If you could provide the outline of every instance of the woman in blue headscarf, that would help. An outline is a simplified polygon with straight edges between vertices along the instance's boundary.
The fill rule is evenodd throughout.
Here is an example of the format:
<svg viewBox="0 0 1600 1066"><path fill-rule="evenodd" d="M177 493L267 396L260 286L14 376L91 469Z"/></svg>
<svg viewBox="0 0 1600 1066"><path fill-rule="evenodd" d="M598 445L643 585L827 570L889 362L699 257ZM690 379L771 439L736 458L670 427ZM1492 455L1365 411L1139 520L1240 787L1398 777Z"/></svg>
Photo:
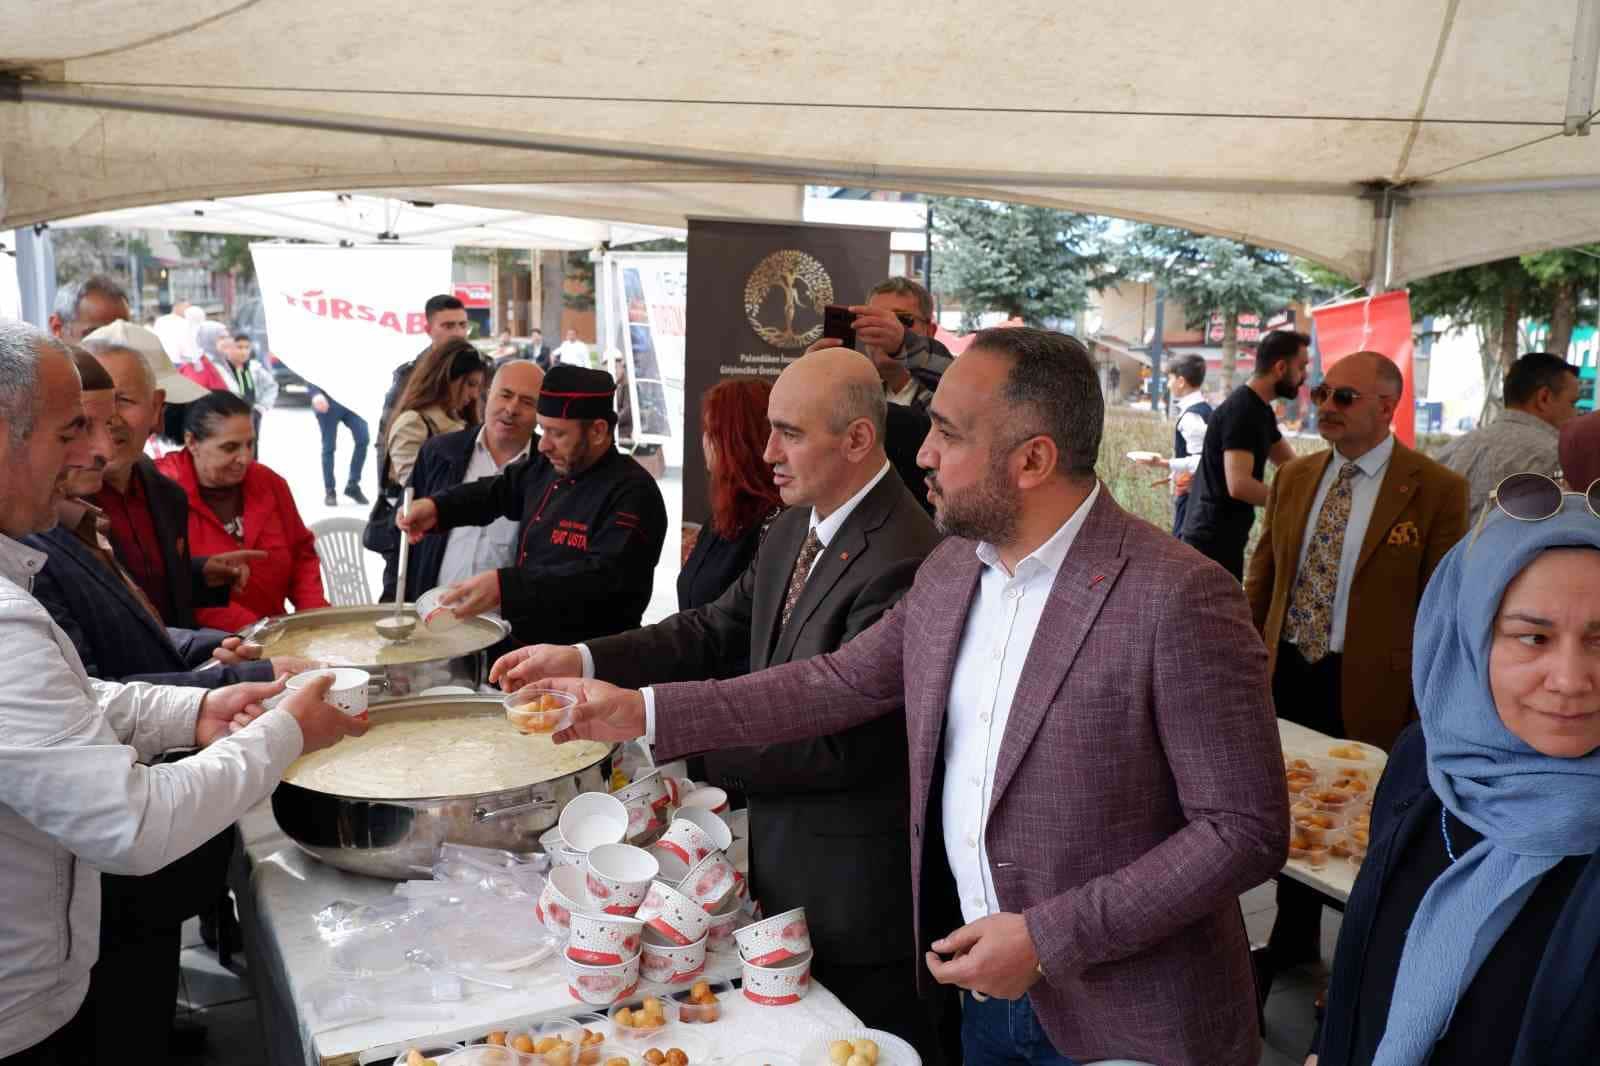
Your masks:
<svg viewBox="0 0 1600 1066"><path fill-rule="evenodd" d="M1600 481L1583 494L1567 493L1543 475L1515 475L1502 483L1480 531L1447 555L1427 588L1418 615L1412 678L1421 721L1401 734L1373 801L1369 851L1346 910L1317 1049L1319 1066L1446 1066L1459 1063L1537 1066L1600 1061L1600 745Z"/></svg>

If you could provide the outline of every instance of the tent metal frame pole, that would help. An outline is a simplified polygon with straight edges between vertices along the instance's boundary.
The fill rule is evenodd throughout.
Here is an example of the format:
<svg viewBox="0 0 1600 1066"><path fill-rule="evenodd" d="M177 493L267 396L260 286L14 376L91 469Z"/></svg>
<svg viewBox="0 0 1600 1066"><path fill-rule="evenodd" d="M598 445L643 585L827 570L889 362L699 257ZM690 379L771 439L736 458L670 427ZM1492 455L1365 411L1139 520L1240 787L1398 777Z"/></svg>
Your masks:
<svg viewBox="0 0 1600 1066"><path fill-rule="evenodd" d="M1578 0L1568 89L1562 132L1567 136L1588 136L1594 111L1597 69L1600 58L1600 0Z"/></svg>
<svg viewBox="0 0 1600 1066"><path fill-rule="evenodd" d="M1384 187L1373 192L1374 235L1370 275L1366 286L1369 295L1377 295L1392 289L1395 232L1400 205L1405 199L1392 187Z"/></svg>
<svg viewBox="0 0 1600 1066"><path fill-rule="evenodd" d="M387 137L400 139L719 169L813 183L877 187L899 183L951 185L968 188L982 196L982 186L996 186L1202 193L1209 192L1340 197L1361 196L1364 186L1347 182L1284 182L1022 172L990 173L944 168L882 167L871 164L842 164L833 160L789 158L604 141L550 134L526 134L488 128L375 117L352 117L329 112L255 106L215 100L196 100L152 94L119 92L0 77L0 102L24 102ZM707 180L728 180L725 175L709 174Z"/></svg>

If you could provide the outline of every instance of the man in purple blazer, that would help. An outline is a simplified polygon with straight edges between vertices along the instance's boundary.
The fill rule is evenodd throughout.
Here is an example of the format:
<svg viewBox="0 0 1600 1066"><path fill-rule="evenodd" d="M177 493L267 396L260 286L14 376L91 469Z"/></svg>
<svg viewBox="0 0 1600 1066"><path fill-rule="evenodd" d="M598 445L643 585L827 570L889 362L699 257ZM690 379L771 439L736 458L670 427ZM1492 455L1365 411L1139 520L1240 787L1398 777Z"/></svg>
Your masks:
<svg viewBox="0 0 1600 1066"><path fill-rule="evenodd" d="M1261 1054L1252 976L1237 894L1276 874L1286 858L1288 815L1264 653L1240 588L1221 567L1119 508L1092 473L1102 433L1103 405L1091 360L1078 340L1038 329L985 330L944 375L930 412L934 427L920 454L940 527L951 536L931 554L901 603L840 651L727 681L668 684L638 693L582 679L555 682L580 696L574 727L556 738L648 739L659 757L834 733L905 706L910 752L913 927L931 979L963 988L963 1049L967 1065L1074 1063L1124 1057L1169 1066L1253 1066Z"/></svg>

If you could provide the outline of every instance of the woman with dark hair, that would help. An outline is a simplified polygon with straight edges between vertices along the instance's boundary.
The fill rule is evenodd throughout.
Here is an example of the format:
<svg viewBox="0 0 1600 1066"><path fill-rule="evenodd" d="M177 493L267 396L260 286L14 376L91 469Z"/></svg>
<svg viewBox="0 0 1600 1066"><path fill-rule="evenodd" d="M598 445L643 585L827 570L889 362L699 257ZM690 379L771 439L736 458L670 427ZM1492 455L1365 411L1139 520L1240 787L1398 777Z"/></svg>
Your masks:
<svg viewBox="0 0 1600 1066"><path fill-rule="evenodd" d="M188 531L191 551L198 557L247 548L267 553L251 564L248 582L224 607L198 608L195 613L200 625L232 632L264 617L285 613L286 602L298 610L328 606L313 538L298 512L285 479L254 459L254 432L251 404L229 392L214 392L187 407L184 448L163 457L157 464L161 472L185 489L189 499Z"/></svg>
<svg viewBox="0 0 1600 1066"><path fill-rule="evenodd" d="M487 377L488 367L482 356L470 342L457 338L434 346L418 360L395 406L385 446L385 484L403 487L409 479L422 445L433 436L454 432L481 421L480 401Z"/></svg>
<svg viewBox="0 0 1600 1066"><path fill-rule="evenodd" d="M1421 720L1401 734L1374 797L1367 854L1346 909L1315 1059L1322 1066L1444 1066L1485 1063L1542 1066L1594 1061L1600 1039L1600 808L1600 481L1571 494L1541 473L1506 478L1493 493L1478 532L1447 554L1428 586L1418 614L1411 675Z"/></svg>
<svg viewBox="0 0 1600 1066"><path fill-rule="evenodd" d="M684 564L678 580L679 610L691 610L714 601L748 568L768 527L782 508L771 466L762 459L771 430L766 413L771 384L753 378L723 381L705 394L702 403L702 443L709 483L712 519L700 532L693 549Z"/></svg>

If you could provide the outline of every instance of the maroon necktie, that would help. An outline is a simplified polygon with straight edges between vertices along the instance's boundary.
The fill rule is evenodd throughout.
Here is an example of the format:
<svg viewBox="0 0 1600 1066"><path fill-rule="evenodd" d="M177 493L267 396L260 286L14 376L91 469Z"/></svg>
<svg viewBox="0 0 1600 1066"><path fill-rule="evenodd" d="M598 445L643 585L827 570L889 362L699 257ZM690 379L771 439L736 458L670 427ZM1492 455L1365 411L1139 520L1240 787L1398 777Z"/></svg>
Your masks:
<svg viewBox="0 0 1600 1066"><path fill-rule="evenodd" d="M780 630L787 625L794 610L804 590L812 565L821 551L823 546L814 527L809 532L796 560L792 573L781 617Z"/></svg>

